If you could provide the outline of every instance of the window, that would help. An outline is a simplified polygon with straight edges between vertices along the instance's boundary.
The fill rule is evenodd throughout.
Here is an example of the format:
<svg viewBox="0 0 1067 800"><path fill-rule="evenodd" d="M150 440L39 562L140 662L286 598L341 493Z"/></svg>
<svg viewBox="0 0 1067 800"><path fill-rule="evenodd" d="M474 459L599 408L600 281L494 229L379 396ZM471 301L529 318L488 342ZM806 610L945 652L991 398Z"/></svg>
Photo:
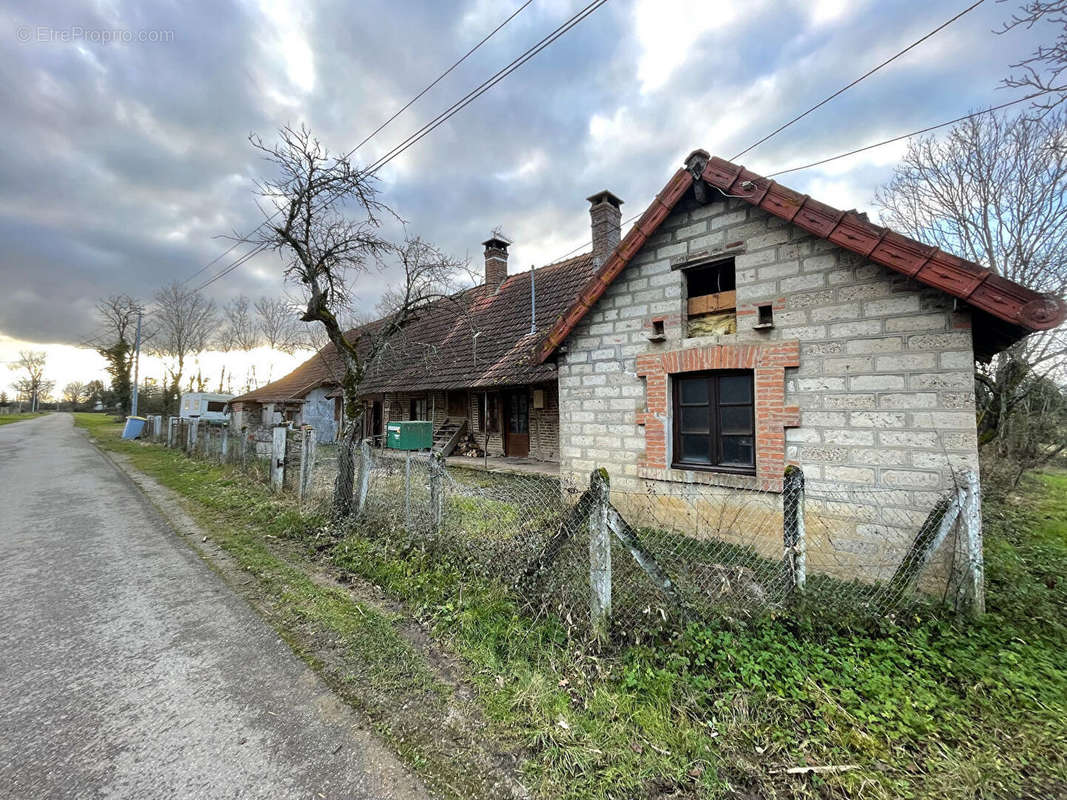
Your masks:
<svg viewBox="0 0 1067 800"><path fill-rule="evenodd" d="M718 371L706 373L690 373L676 376L674 381L673 464L678 468L755 473L755 440L753 386L753 373L749 371Z"/></svg>
<svg viewBox="0 0 1067 800"><path fill-rule="evenodd" d="M508 433L513 434L529 434L529 397L526 391L518 390L510 395L508 410Z"/></svg>
<svg viewBox="0 0 1067 800"><path fill-rule="evenodd" d="M736 333L736 284L733 258L707 265L685 269L688 333L690 337L697 336Z"/></svg>
<svg viewBox="0 0 1067 800"><path fill-rule="evenodd" d="M225 411L225 403L218 401L207 401L207 413L216 412L220 413Z"/></svg>
<svg viewBox="0 0 1067 800"><path fill-rule="evenodd" d="M412 397L409 403L409 420L427 420L427 402L425 397Z"/></svg>
<svg viewBox="0 0 1067 800"><path fill-rule="evenodd" d="M480 432L485 433L499 433L499 424L498 401L499 395L495 393L488 393L478 396L479 403L478 412L479 410Z"/></svg>

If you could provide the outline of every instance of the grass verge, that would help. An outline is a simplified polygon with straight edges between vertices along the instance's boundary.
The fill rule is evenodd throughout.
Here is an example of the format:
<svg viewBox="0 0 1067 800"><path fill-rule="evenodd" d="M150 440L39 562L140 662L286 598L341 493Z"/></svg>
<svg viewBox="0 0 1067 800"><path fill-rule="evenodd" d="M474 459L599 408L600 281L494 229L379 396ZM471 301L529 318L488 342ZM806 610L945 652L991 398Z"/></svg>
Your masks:
<svg viewBox="0 0 1067 800"><path fill-rule="evenodd" d="M43 416L46 412L30 413L25 413L0 415L0 426L14 423Z"/></svg>
<svg viewBox="0 0 1067 800"><path fill-rule="evenodd" d="M581 800L616 798L1047 798L1067 795L1067 672L1063 658L1067 650L1067 473L1051 473L1027 480L1020 495L985 511L988 615L977 624L933 616L846 625L819 615L770 617L743 625L700 626L663 641L609 655L576 648L556 623L526 618L499 584L472 577L419 550L396 551L389 531L350 530L342 539L319 540L318 553L343 572L374 582L460 655L489 725L480 735L523 745L525 782L537 796ZM436 696L443 692L408 654L391 618L349 631L345 617L369 611L313 600L320 588L277 553L322 524L228 470L193 462L161 448L116 440L117 427L80 419L106 447L128 454L135 466L191 500L196 514L235 558L247 559L276 604L277 623L301 652L301 623L326 630L368 666L344 696L364 706L379 690L378 669L388 698ZM427 745L405 753L401 722L388 718L383 731L417 767ZM368 650L395 647L400 667ZM434 762L420 767L427 776L452 767ZM804 774L787 771L812 767L834 769Z"/></svg>

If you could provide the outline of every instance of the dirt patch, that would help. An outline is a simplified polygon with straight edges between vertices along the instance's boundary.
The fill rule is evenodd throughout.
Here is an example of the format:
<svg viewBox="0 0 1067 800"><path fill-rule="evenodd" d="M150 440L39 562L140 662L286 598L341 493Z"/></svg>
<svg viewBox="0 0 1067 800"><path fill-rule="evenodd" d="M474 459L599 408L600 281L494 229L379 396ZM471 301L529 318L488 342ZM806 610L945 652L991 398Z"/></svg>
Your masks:
<svg viewBox="0 0 1067 800"><path fill-rule="evenodd" d="M229 552L212 538L210 529L196 520L189 511L189 500L137 469L124 454L103 451L142 491L182 538L267 620L305 661L315 668L340 697L364 716L366 728L379 734L418 771L423 780L443 797L508 799L530 797L519 776L523 756L520 749L495 737L476 704L477 689L465 678L463 662L439 642L400 605L388 599L377 586L340 571L310 554L307 543L270 537L261 540L274 558L302 573L318 586L344 592L354 601L354 613L360 613L357 603L386 616L396 632L419 654L439 688L382 686L374 680L373 668L360 660L357 652L313 620L294 620L261 583L261 577L243 569Z"/></svg>

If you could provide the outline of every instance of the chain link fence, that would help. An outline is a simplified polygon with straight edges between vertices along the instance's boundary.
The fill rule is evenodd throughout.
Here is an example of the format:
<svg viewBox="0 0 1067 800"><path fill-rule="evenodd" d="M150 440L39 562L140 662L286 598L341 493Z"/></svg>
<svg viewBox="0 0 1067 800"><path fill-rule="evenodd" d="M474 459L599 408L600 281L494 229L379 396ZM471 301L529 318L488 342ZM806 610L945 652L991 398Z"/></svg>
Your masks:
<svg viewBox="0 0 1067 800"><path fill-rule="evenodd" d="M711 618L745 618L798 606L833 613L884 616L922 598L940 598L961 607L981 607L982 569L977 480L962 473L955 491L940 496L846 484L818 483L806 488L802 470L789 467L779 492L690 483L649 482L642 492L613 488L608 474L594 471L585 487L549 474L515 473L453 465L431 453L390 450L370 440L357 447L353 502L357 526L387 554L421 549L469 576L499 583L533 616L552 615L576 635L627 638ZM337 445L316 443L313 431L279 428L237 433L223 426L175 420L150 424L148 437L184 449L189 455L242 466L251 475L280 491L293 491L309 509L330 513L338 464ZM929 512L915 512L925 499Z"/></svg>

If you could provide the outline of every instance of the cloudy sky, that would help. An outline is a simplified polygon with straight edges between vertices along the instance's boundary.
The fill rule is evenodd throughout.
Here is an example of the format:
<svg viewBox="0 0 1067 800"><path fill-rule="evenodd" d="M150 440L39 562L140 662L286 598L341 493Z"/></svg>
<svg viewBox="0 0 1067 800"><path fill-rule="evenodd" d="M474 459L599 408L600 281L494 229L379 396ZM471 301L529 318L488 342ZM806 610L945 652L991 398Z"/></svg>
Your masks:
<svg viewBox="0 0 1067 800"><path fill-rule="evenodd" d="M247 143L250 132L271 138L278 125L306 123L333 150L349 150L521 4L521 0L437 0L134 2L8 2L0 3L0 90L4 123L0 128L0 363L21 347L50 344L57 381L93 378L100 364L60 345L78 345L92 331L94 299L119 290L147 299L163 282L188 278L231 244L217 237L258 224L251 183L266 170ZM964 0L611 0L602 9L380 172L382 196L419 234L458 256L480 260L480 243L496 225L513 239L512 270L547 262L580 245L589 233L585 196L607 187L625 200L624 218L637 214L694 147L728 157L971 4ZM930 125L1013 97L997 83L1019 59L1052 34L1039 28L994 35L1016 3L990 0L900 60L742 159L753 170L768 173ZM535 0L494 38L355 155L371 162L585 5L584 0ZM838 206L868 208L875 189L886 180L904 145L895 145L789 176L785 183ZM237 295L279 295L282 288L278 261L267 254L248 263L206 290L221 304ZM360 295L370 307L389 275L367 278ZM224 258L197 281L229 262Z"/></svg>

